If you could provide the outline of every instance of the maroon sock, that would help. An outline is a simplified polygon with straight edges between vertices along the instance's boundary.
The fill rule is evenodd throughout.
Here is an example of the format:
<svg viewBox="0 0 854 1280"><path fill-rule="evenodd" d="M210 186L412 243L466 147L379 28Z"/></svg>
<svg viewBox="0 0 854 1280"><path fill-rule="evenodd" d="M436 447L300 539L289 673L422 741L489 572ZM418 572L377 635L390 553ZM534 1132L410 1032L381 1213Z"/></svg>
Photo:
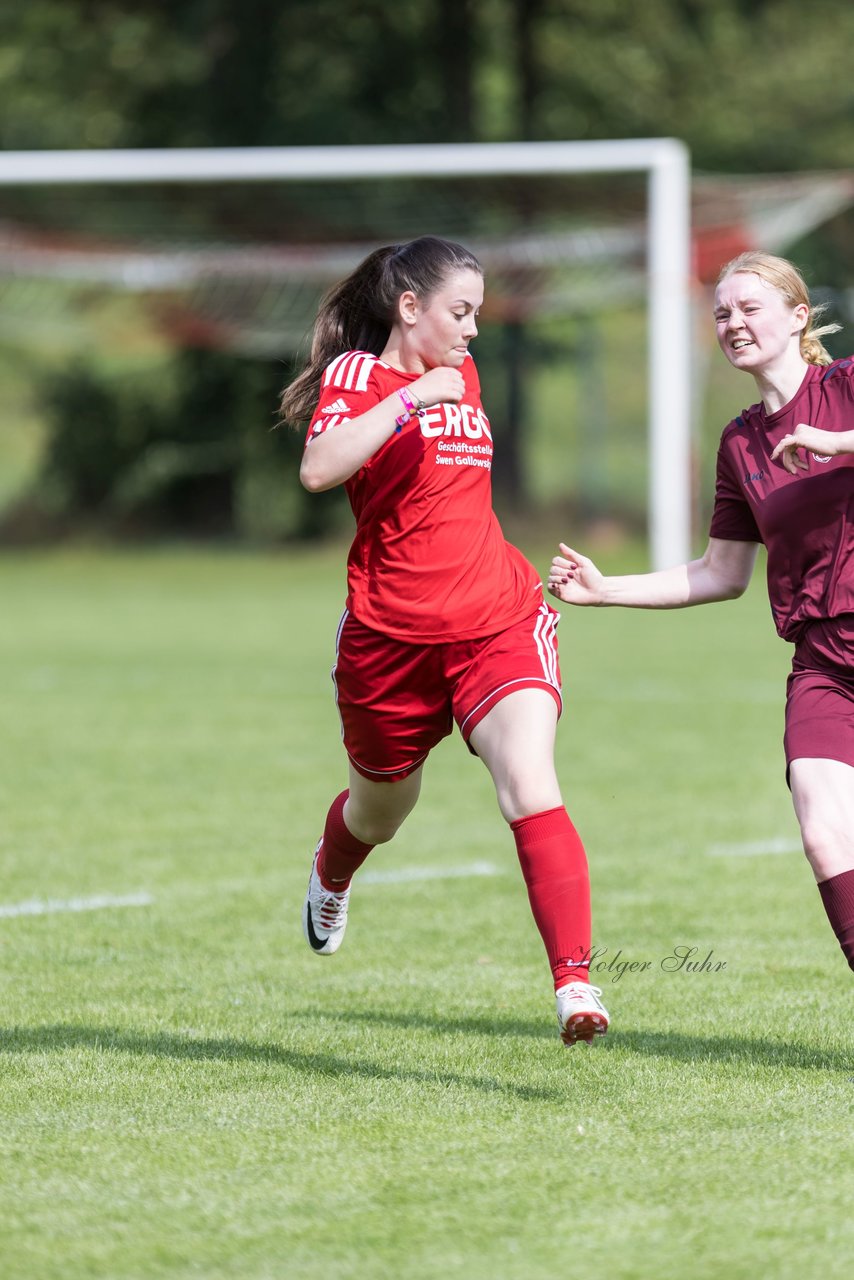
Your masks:
<svg viewBox="0 0 854 1280"><path fill-rule="evenodd" d="M587 859L583 845L565 809L560 807L516 820L511 824L534 918L545 945L556 989L570 981L589 981L589 959L591 935L590 891Z"/></svg>
<svg viewBox="0 0 854 1280"><path fill-rule="evenodd" d="M817 885L830 923L851 969L854 970L854 869L833 876Z"/></svg>
<svg viewBox="0 0 854 1280"><path fill-rule="evenodd" d="M345 825L343 814L344 805L350 793L345 790L332 803L327 816L317 864L318 876L326 889L336 892L342 892L348 888L353 874L359 868L374 846L356 839Z"/></svg>

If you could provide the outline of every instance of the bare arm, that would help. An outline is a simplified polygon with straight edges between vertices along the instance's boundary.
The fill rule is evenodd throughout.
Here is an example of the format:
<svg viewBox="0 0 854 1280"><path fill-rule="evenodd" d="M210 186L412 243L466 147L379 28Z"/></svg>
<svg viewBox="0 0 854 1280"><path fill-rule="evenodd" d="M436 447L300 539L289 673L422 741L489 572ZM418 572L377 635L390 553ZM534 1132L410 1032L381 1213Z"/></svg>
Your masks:
<svg viewBox="0 0 854 1280"><path fill-rule="evenodd" d="M592 561L561 543L561 554L553 559L548 579L548 588L552 595L568 604L663 609L679 608L735 598L742 595L750 581L758 548L757 543L732 541L711 538L702 558L672 568L639 575L603 576Z"/></svg>
<svg viewBox="0 0 854 1280"><path fill-rule="evenodd" d="M371 409L314 437L305 449L300 470L301 484L311 492L321 492L341 484L357 472L396 431L396 418L405 410L398 393L393 393ZM465 392L463 375L456 369L444 366L430 370L407 386L411 395L427 406L445 402L459 403Z"/></svg>

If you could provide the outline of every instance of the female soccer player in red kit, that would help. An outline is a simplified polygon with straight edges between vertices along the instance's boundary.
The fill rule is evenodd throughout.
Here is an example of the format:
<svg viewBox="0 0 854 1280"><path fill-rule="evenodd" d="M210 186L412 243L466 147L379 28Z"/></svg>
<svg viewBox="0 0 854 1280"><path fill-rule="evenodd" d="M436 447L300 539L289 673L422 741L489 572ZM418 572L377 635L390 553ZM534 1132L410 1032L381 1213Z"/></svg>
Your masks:
<svg viewBox="0 0 854 1280"><path fill-rule="evenodd" d="M701 560L646 575L603 577L592 562L563 544L550 569L549 591L567 604L675 608L738 597L748 586L759 542L766 545L768 593L778 633L794 644L793 667L788 680L784 744L787 774L804 846L829 920L849 964L854 969L854 507L854 358L833 361L819 339L838 326L817 327L804 279L790 262L764 253L749 252L727 263L720 275L714 300L718 343L732 366L752 375L761 400L725 427L718 454L715 503L708 546Z"/></svg>
<svg viewBox="0 0 854 1280"><path fill-rule="evenodd" d="M609 1017L589 979L590 921L589 878L585 851L563 805L552 756L561 696L555 631L558 615L544 602L540 578L520 552L505 541L491 505L492 436L468 343L475 337L484 288L480 264L465 248L433 236L375 251L325 297L317 316L310 359L302 373L282 394L282 419L309 423L300 480L312 493L344 484L355 516L357 529L348 559L348 597L338 632L333 676L349 768L349 787L332 802L315 856L302 921L307 942L318 955L336 952L346 928L351 878L375 845L390 840L415 805L428 752L457 725L470 750L482 759L494 781L500 811L512 829L534 916L553 972L560 1035L567 1045L606 1032Z"/></svg>

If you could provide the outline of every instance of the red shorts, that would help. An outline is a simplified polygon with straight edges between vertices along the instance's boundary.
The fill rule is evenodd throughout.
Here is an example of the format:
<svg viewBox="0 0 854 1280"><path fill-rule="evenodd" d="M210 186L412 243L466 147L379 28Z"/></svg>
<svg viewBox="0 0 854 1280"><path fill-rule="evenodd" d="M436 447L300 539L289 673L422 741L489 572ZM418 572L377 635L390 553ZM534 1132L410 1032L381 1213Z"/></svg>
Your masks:
<svg viewBox="0 0 854 1280"><path fill-rule="evenodd" d="M787 686L786 721L784 740L787 770L793 760L800 758L824 758L836 760L854 767L854 632L850 627L851 617L815 622L807 627L798 641Z"/></svg>
<svg viewBox="0 0 854 1280"><path fill-rule="evenodd" d="M365 626L346 611L339 626L333 675L345 749L356 771L371 780L398 781L415 771L438 742L452 732L455 720L467 745L476 726L501 699L517 690L534 687L548 690L561 710L560 678L556 634L559 613L544 602L533 614L495 636L437 644L411 644L390 638Z"/></svg>

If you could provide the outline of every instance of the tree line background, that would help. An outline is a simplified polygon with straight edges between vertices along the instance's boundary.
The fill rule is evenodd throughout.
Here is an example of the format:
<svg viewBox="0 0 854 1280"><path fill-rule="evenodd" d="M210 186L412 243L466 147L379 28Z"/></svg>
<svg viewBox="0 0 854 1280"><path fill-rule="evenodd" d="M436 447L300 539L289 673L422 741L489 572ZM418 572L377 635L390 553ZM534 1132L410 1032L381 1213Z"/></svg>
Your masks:
<svg viewBox="0 0 854 1280"><path fill-rule="evenodd" d="M834 0L699 0L396 0L395 4L334 0L31 0L26 6L7 2L0 10L0 147L7 149L291 145L595 139L676 136L688 143L696 170L742 174L854 168L854 5ZM94 357L51 372L36 392L45 434L36 476L1 519L7 537L54 535L86 524L116 530L228 533L254 527L245 515L273 473L284 494L279 518L257 528L281 536L313 536L336 520L340 494L305 502L294 480L300 441L292 434L267 430L288 363L227 355L188 344L175 353L165 386L148 389L108 372ZM799 261L821 282L843 290L854 277L850 218L842 215L799 247ZM519 391L509 387L497 415L510 443L498 488L520 505L525 501ZM507 333L484 334L478 354L498 379L508 366ZM158 444L161 464L146 471L138 462Z"/></svg>

